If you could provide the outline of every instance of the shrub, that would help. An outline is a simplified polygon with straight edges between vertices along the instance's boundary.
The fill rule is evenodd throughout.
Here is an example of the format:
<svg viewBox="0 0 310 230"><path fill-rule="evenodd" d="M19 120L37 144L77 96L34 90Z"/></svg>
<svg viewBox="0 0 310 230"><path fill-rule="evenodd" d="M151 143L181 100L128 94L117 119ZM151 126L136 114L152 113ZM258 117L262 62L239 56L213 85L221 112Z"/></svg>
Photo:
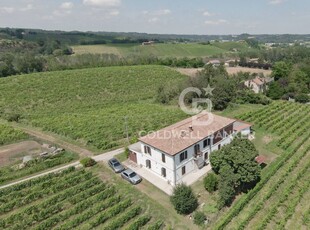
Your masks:
<svg viewBox="0 0 310 230"><path fill-rule="evenodd" d="M213 173L209 173L204 179L204 186L207 191L211 193L217 190L218 186L218 180L217 176Z"/></svg>
<svg viewBox="0 0 310 230"><path fill-rule="evenodd" d="M201 211L196 211L193 216L194 220L194 223L197 225L201 226L203 225L206 218L205 214Z"/></svg>
<svg viewBox="0 0 310 230"><path fill-rule="evenodd" d="M97 162L91 158L90 157L86 157L88 158L85 158L81 160L80 161L81 164L85 167L90 167L96 164Z"/></svg>
<svg viewBox="0 0 310 230"><path fill-rule="evenodd" d="M180 214L188 214L194 211L198 206L198 200L197 198L190 187L184 184L179 184L181 185L177 185L174 189L173 194L170 198L171 202L173 205L176 211Z"/></svg>

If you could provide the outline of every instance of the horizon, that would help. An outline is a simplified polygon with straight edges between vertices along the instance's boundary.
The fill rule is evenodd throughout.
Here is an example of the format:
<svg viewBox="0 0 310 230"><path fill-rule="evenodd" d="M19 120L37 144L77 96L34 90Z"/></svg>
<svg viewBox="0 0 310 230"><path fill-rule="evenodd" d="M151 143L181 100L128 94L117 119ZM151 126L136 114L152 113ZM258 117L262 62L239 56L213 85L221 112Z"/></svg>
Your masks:
<svg viewBox="0 0 310 230"><path fill-rule="evenodd" d="M261 35L277 35L288 34L305 35L310 34L310 28L306 25L310 18L310 2L305 0L294 1L292 0L271 0L255 1L245 4L244 0L237 0L233 2L226 0L219 2L196 0L189 2L182 1L177 8L172 0L163 0L143 2L135 0L58 0L51 2L47 2L43 0L3 0L0 4L0 27L21 28L39 28L43 30L62 31L133 33L184 35L238 35L242 34Z"/></svg>

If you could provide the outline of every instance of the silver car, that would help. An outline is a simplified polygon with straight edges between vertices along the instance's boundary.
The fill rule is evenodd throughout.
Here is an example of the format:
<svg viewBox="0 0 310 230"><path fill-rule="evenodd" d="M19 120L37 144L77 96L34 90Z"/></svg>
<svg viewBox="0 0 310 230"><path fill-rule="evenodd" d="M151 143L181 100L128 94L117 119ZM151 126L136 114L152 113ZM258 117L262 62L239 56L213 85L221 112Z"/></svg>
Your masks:
<svg viewBox="0 0 310 230"><path fill-rule="evenodd" d="M135 185L141 182L142 180L142 178L132 170L131 169L127 169L121 173L122 178L123 178L131 183Z"/></svg>
<svg viewBox="0 0 310 230"><path fill-rule="evenodd" d="M125 168L123 166L117 159L113 158L109 160L108 163L110 167L115 171L113 172L119 173L125 170Z"/></svg>

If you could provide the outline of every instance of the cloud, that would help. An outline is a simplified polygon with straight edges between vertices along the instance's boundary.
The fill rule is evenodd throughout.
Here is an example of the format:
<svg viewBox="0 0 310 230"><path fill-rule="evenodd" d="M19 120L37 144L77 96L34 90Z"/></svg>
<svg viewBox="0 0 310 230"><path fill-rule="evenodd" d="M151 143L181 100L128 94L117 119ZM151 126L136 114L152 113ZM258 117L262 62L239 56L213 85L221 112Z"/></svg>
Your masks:
<svg viewBox="0 0 310 230"><path fill-rule="evenodd" d="M285 0L270 0L269 3L269 4L274 5L276 5L284 3Z"/></svg>
<svg viewBox="0 0 310 230"><path fill-rule="evenodd" d="M112 16L117 16L121 13L117 10L113 10L108 13Z"/></svg>
<svg viewBox="0 0 310 230"><path fill-rule="evenodd" d="M24 12L29 11L34 9L34 6L31 4L29 4L23 8L20 8L20 11Z"/></svg>
<svg viewBox="0 0 310 230"><path fill-rule="evenodd" d="M121 5L121 0L83 0L83 4L86 5L90 6L105 7L116 7Z"/></svg>
<svg viewBox="0 0 310 230"><path fill-rule="evenodd" d="M205 21L205 24L208 25L217 25L224 24L228 24L228 21L224 19L221 19L217 20L209 20Z"/></svg>
<svg viewBox="0 0 310 230"><path fill-rule="evenodd" d="M0 12L7 13L9 14L14 12L15 10L15 8L11 7L0 7Z"/></svg>
<svg viewBox="0 0 310 230"><path fill-rule="evenodd" d="M72 9L74 6L75 5L71 2L65 2L61 4L60 7L62 9L69 10L67 9Z"/></svg>
<svg viewBox="0 0 310 230"><path fill-rule="evenodd" d="M142 11L142 14L146 15L157 16L167 15L171 14L171 10L169 9L160 9L162 10L152 11L148 11L146 10Z"/></svg>
<svg viewBox="0 0 310 230"><path fill-rule="evenodd" d="M155 23L159 21L159 18L155 17L151 18L147 21L150 23Z"/></svg>
<svg viewBox="0 0 310 230"><path fill-rule="evenodd" d="M203 14L203 15L209 17L214 15L208 11L204 11Z"/></svg>

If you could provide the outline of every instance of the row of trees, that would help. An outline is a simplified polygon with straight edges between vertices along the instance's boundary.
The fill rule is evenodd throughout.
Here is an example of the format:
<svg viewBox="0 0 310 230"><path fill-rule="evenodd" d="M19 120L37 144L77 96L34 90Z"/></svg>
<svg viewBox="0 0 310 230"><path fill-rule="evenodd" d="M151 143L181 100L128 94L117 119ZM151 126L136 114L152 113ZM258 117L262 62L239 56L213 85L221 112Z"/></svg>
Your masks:
<svg viewBox="0 0 310 230"><path fill-rule="evenodd" d="M205 64L201 58L168 58L162 59L152 56L143 56L133 55L125 58L112 54L86 54L73 56L69 56L73 51L69 48L64 47L63 49L56 49L53 51L53 55L44 55L35 51L22 53L7 53L0 55L0 77L5 77L18 74L24 74L37 72L52 71L71 69L91 68L95 67L139 65L147 65L151 64L158 65L162 65L174 67L196 68L205 66ZM48 54L56 47L52 48L48 45L46 47L42 43L42 50Z"/></svg>

